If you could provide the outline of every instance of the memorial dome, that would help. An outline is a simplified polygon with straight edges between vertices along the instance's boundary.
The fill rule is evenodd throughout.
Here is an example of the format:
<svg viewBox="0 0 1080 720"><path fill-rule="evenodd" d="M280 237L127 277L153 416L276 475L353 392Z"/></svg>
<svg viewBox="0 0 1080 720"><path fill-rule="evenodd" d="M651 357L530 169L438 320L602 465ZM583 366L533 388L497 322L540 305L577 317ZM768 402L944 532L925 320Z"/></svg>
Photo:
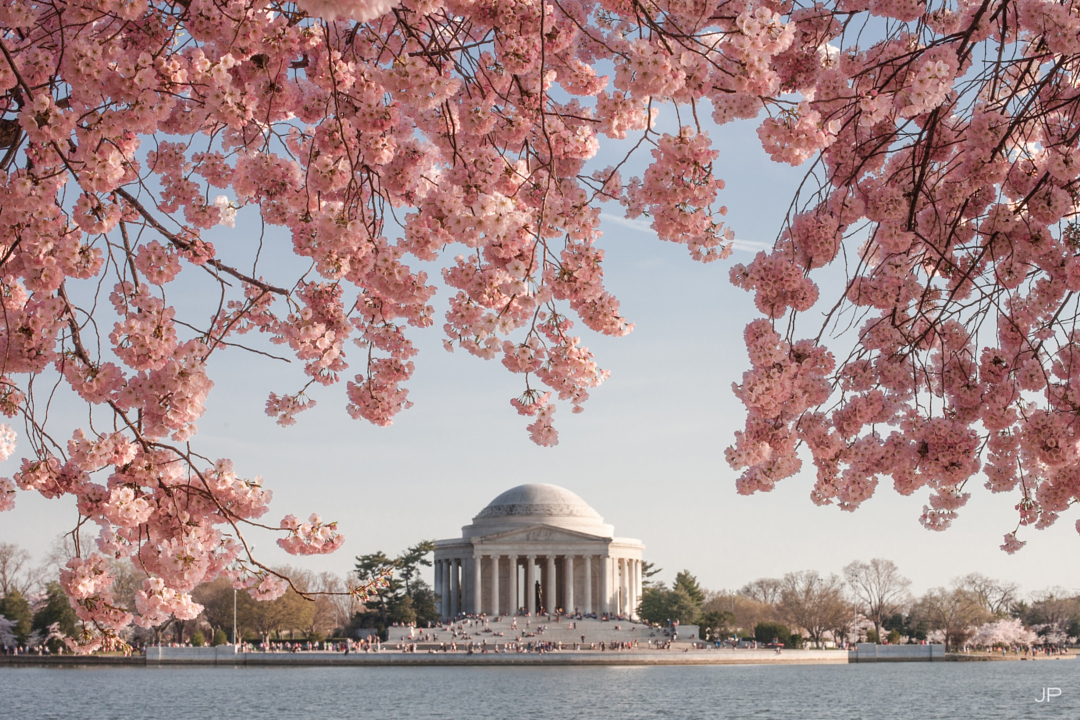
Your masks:
<svg viewBox="0 0 1080 720"><path fill-rule="evenodd" d="M515 486L494 498L462 530L462 537L436 540L434 553L435 585L441 618L459 618L463 613L495 617L523 613L532 615L560 608L576 610L586 614L634 617L642 596L643 544L635 539L614 537L614 529L579 495L555 484L540 483Z"/></svg>
<svg viewBox="0 0 1080 720"><path fill-rule="evenodd" d="M473 524L463 528L464 537L482 536L507 531L523 525L543 524L605 537L613 537L613 527L604 523L602 518L595 510L576 494L564 488L551 484L537 483L517 486L502 493L489 503L473 520Z"/></svg>

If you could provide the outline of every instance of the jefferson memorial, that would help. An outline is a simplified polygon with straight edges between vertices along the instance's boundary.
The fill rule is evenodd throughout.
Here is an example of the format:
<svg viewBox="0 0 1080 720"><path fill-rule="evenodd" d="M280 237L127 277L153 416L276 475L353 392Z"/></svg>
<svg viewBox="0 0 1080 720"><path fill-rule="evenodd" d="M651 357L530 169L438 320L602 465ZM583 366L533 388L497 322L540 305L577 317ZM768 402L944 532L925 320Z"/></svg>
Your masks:
<svg viewBox="0 0 1080 720"><path fill-rule="evenodd" d="M463 530L461 538L437 540L434 554L435 590L440 597L439 611L443 617L455 617L461 613L486 614L493 616L555 612L635 616L641 594L643 544L638 540L615 537L613 527L575 493L551 484L525 484L506 491L490 502Z"/></svg>

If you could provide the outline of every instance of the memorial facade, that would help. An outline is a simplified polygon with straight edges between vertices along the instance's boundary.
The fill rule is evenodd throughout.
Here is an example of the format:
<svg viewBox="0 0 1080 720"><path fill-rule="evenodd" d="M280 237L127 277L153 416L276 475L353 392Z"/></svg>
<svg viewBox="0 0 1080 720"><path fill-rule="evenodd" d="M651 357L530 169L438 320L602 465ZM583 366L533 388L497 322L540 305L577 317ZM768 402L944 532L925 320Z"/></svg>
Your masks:
<svg viewBox="0 0 1080 720"><path fill-rule="evenodd" d="M463 529L462 538L437 540L434 554L435 590L440 597L440 615L451 618L463 614L499 616L520 613L562 612L635 617L641 594L643 544L638 540L615 537L613 527L577 495L563 487L547 484L527 484L510 489L494 499Z"/></svg>

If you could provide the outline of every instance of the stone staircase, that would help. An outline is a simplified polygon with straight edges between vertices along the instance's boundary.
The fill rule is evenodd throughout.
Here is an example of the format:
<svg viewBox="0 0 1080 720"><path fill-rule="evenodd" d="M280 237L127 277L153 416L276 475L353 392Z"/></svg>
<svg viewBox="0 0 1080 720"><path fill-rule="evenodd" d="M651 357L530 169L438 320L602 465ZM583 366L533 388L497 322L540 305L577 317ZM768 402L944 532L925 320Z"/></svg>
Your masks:
<svg viewBox="0 0 1080 720"><path fill-rule="evenodd" d="M647 648L650 640L655 644L669 639L668 631L661 628L652 628L644 623L626 620L611 620L559 618L544 616L532 617L519 616L488 619L463 619L451 624L445 623L432 628L390 627L385 645L390 649L402 643L417 643L418 650L453 642L462 650L469 643L505 644L510 642L525 643L548 642L562 644L571 648L585 636L584 645L589 646L595 643L632 642L636 641L641 648ZM696 639L697 626L680 626L676 644L680 649L691 644L691 635Z"/></svg>

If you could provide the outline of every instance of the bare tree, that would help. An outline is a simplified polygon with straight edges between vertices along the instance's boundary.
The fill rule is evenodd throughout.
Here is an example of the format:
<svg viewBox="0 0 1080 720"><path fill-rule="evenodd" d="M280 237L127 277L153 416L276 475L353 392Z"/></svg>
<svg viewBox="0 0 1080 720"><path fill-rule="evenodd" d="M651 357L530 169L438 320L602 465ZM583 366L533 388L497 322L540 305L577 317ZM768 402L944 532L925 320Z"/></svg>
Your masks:
<svg viewBox="0 0 1080 720"><path fill-rule="evenodd" d="M213 581L199 584L192 591L192 600L203 607L200 617L210 626L211 635L220 630L227 632L231 625L233 616L232 597L233 590L230 579L223 577L219 577Z"/></svg>
<svg viewBox="0 0 1080 720"><path fill-rule="evenodd" d="M891 560L876 558L868 562L854 561L844 568L845 577L863 614L874 624L875 632L880 642L882 624L887 618L900 611L910 602L910 580L901 575L896 565Z"/></svg>
<svg viewBox="0 0 1080 720"><path fill-rule="evenodd" d="M203 606L202 618L210 627L212 632L221 631L231 640L233 636L233 624L235 619L237 640L242 640L248 631L255 631L254 615L256 602L246 591L237 592L228 578L220 577L213 581L201 584L195 588L192 594L194 600Z"/></svg>
<svg viewBox="0 0 1080 720"><path fill-rule="evenodd" d="M1049 640L1051 642L1062 642L1070 636L1076 636L1080 625L1080 599L1075 592L1061 587L1054 587L1032 593L1030 605L1020 606L1022 620L1042 637L1044 643L1049 638L1057 636L1058 640Z"/></svg>
<svg viewBox="0 0 1080 720"><path fill-rule="evenodd" d="M310 613L305 615L309 622L304 629L309 637L315 634L328 635L335 629L346 626L351 618L350 610L354 603L352 596L348 594L345 583L335 573L327 571L318 574L306 569L285 568L281 571L291 577L298 590L308 596L311 603Z"/></svg>
<svg viewBox="0 0 1080 720"><path fill-rule="evenodd" d="M858 643L860 619L858 615L857 601L848 593L843 593L844 611L835 617L835 624L829 628L829 632L838 644L845 641L849 638L853 638Z"/></svg>
<svg viewBox="0 0 1080 720"><path fill-rule="evenodd" d="M281 597L271 601L253 602L251 606L251 621L256 632L261 636L264 643L269 641L271 634L278 633L279 639L282 632L288 630L291 638L296 630L307 630L311 624L311 616L314 612L314 603L289 587Z"/></svg>
<svg viewBox="0 0 1080 720"><path fill-rule="evenodd" d="M733 617L732 624L734 629L741 632L743 636L752 635L755 627L762 622L776 620L776 608L772 605L766 604L743 594L730 591L707 592L706 599L701 608L703 613L724 612L728 613Z"/></svg>
<svg viewBox="0 0 1080 720"><path fill-rule="evenodd" d="M80 555L86 555L95 548L95 544L92 533L81 524L76 530L56 536L51 544L43 566L43 572L55 579L58 574L66 565L68 561Z"/></svg>
<svg viewBox="0 0 1080 720"><path fill-rule="evenodd" d="M929 591L914 605L912 614L918 619L925 621L929 629L940 631L944 634L946 648L958 648L967 639L973 628L989 619L989 613L985 610L976 594L970 590L958 586L951 589L936 588Z"/></svg>
<svg viewBox="0 0 1080 720"><path fill-rule="evenodd" d="M958 585L973 592L978 598L984 609L989 613L997 617L1002 617L1008 615L1018 599L1019 587L1016 583L1001 582L978 573L971 573L959 579Z"/></svg>
<svg viewBox="0 0 1080 720"><path fill-rule="evenodd" d="M323 588L333 594L327 596L332 609L332 628L343 628L347 627L353 616L359 608L359 604L354 596L348 593L348 588L359 584L359 580L350 574L343 580L334 573L328 571L321 574Z"/></svg>
<svg viewBox="0 0 1080 720"><path fill-rule="evenodd" d="M843 623L849 611L849 605L844 599L842 578L834 574L824 578L815 571L802 571L786 574L782 580L781 598L778 607L780 615L790 624L803 628L814 643L820 646L826 632L834 629Z"/></svg>
<svg viewBox="0 0 1080 720"><path fill-rule="evenodd" d="M11 591L16 590L23 596L27 596L37 581L36 573L30 565L31 555L23 548L16 543L1 542L0 547L0 597L8 595Z"/></svg>
<svg viewBox="0 0 1080 720"><path fill-rule="evenodd" d="M743 586L739 591L739 594L765 604L770 605L775 605L780 602L783 588L783 584L781 580L774 578L760 578Z"/></svg>
<svg viewBox="0 0 1080 720"><path fill-rule="evenodd" d="M112 589L115 604L129 611L136 611L135 599L137 592L141 589L144 579L148 577L146 573L138 569L130 559L125 558L110 560L109 566L114 578Z"/></svg>

